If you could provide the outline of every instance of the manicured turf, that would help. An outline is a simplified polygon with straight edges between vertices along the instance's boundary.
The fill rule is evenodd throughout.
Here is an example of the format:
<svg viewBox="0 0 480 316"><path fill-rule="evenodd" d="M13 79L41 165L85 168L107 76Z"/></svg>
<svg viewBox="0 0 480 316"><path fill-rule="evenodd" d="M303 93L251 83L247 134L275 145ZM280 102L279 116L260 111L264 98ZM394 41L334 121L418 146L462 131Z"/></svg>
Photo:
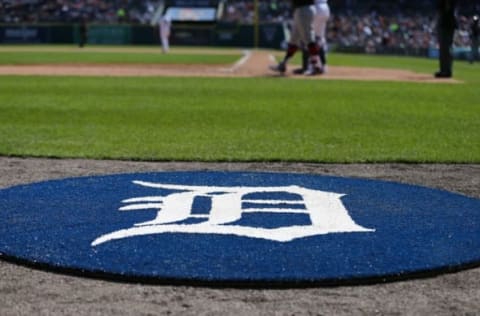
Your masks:
<svg viewBox="0 0 480 316"><path fill-rule="evenodd" d="M59 51L52 51L48 52L42 51L0 51L0 64L6 65L38 64L87 63L100 64L119 64L123 63L136 64L153 64L157 63L178 64L227 64L235 62L241 54L236 55L228 54L224 55L200 54L163 54L158 50L147 52L136 53L122 52L102 52L83 50L79 49L65 52Z"/></svg>
<svg viewBox="0 0 480 316"><path fill-rule="evenodd" d="M276 78L150 78L30 77L0 76L0 155L165 160L241 161L246 160L270 161L274 160L328 162L447 162L480 163L480 69L478 65L471 66L458 61L455 65L455 77L465 82L460 84L291 80ZM415 69L425 72L433 72L437 65L435 60L343 55L331 54L331 64L337 64Z"/></svg>

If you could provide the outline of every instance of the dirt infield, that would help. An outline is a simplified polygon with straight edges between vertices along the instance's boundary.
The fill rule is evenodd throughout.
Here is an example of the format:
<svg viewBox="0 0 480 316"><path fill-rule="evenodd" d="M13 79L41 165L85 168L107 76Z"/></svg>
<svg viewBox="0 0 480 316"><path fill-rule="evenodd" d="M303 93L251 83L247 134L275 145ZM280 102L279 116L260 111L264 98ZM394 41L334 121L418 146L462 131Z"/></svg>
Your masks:
<svg viewBox="0 0 480 316"><path fill-rule="evenodd" d="M274 77L279 76L268 70L268 66L275 63L273 56L270 52L258 50L246 51L244 57L238 62L233 65L214 66L210 65L161 65L157 64L151 65L118 65L113 64L105 65L82 64L40 65L8 65L0 66L0 75L50 75L101 76L165 76L188 77ZM285 77L299 79L317 79L326 80L330 79L341 80L384 81L393 81L439 83L458 83L459 81L452 79L434 79L431 75L421 74L406 70L331 66L327 74L312 77L294 76L289 71ZM292 70L296 65L291 65Z"/></svg>
<svg viewBox="0 0 480 316"><path fill-rule="evenodd" d="M480 308L480 268L423 279L365 286L324 287L300 289L241 289L180 286L159 286L118 283L57 274L28 268L0 261L0 315L213 315L477 315ZM32 182L78 176L97 175L132 172L196 170L208 170L294 172L380 179L420 185L453 191L480 199L480 165L400 164L346 164L272 163L154 163L143 162L39 159L27 159L0 157L0 188Z"/></svg>

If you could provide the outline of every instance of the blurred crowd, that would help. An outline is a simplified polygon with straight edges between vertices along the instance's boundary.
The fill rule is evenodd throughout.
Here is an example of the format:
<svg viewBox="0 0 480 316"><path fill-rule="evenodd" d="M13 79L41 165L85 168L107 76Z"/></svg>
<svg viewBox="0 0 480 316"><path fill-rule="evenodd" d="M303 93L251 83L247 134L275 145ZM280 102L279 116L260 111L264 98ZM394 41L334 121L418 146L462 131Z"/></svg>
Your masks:
<svg viewBox="0 0 480 316"><path fill-rule="evenodd" d="M360 46L372 51L380 47L417 48L428 48L435 44L435 0L329 0L332 13L327 32L329 42L345 46ZM85 20L92 23L123 23L148 24L158 7L165 0L0 0L0 23L73 23ZM225 0L223 14L221 20L225 22L250 24L255 20L255 0ZM258 21L263 22L275 22L288 23L291 18L290 0L258 0ZM455 37L455 46L469 46L469 26L471 15L480 13L480 0L459 0L459 27Z"/></svg>
<svg viewBox="0 0 480 316"><path fill-rule="evenodd" d="M330 42L345 46L358 46L365 47L368 52L374 52L375 49L394 47L400 48L423 49L435 46L437 39L436 35L435 18L416 13L410 15L398 14L391 16L381 14L374 12L362 15L339 14L333 16L328 26L328 38ZM463 15L458 17L458 27L454 41L454 46L463 47L469 45L470 41L469 31L472 17Z"/></svg>
<svg viewBox="0 0 480 316"><path fill-rule="evenodd" d="M140 1L136 0L0 0L0 23L67 23L78 22L84 20L97 23L138 23L142 24L149 23L152 16L162 0L144 0Z"/></svg>
<svg viewBox="0 0 480 316"><path fill-rule="evenodd" d="M435 10L435 0L328 0L333 14L328 24L327 37L329 42L346 47L352 46L363 47L369 52L384 48L387 49L393 47L398 48L425 49L436 45ZM480 11L480 0L459 0L458 17L459 26L455 36L455 46L468 46L470 42L469 31L472 16ZM291 19L291 9L289 1L281 0L258 0L258 20L264 22L283 22L288 23ZM228 0L223 20L229 22L253 23L255 17L253 0Z"/></svg>

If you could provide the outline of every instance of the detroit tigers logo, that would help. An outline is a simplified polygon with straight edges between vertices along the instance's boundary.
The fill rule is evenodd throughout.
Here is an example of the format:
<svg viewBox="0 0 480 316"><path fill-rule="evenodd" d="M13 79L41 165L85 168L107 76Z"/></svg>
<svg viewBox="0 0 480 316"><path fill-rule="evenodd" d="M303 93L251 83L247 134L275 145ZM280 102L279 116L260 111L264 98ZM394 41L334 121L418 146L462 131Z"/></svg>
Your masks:
<svg viewBox="0 0 480 316"><path fill-rule="evenodd" d="M141 181L133 181L134 184L145 187L173 191L167 195L135 197L121 201L126 204L118 209L122 211L134 211L151 209L158 210L156 217L152 220L136 224L132 227L112 232L101 236L94 240L90 245L95 246L111 241L138 236L169 233L235 235L243 237L264 239L279 242L288 242L298 238L335 233L372 232L376 230L363 227L355 223L341 201L342 194L310 189L295 185L288 186L254 187L240 186L236 187L179 185L147 182ZM301 217L305 220L301 223L285 224L279 227L266 227L257 221L253 224L245 224L242 218L248 215L261 215L264 222L273 217L287 214ZM200 212L193 209L194 201L199 198L208 199L208 210Z"/></svg>
<svg viewBox="0 0 480 316"><path fill-rule="evenodd" d="M0 258L28 261L33 266L63 271L77 271L91 276L139 282L190 284L256 285L342 284L382 282L455 270L475 266L480 260L480 200L444 191L393 182L290 173L183 171L121 174L60 179L0 189Z"/></svg>

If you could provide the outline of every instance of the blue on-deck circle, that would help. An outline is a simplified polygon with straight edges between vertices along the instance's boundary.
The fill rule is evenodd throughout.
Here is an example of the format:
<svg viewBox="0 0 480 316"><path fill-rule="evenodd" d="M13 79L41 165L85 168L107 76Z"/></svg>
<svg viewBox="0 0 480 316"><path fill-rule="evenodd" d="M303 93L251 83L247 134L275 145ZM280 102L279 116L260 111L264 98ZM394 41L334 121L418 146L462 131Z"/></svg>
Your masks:
<svg viewBox="0 0 480 316"><path fill-rule="evenodd" d="M229 284L309 284L363 282L369 280L388 280L472 266L480 263L480 200L439 190L390 182L303 174L239 172L159 172L73 178L22 185L0 190L0 257L67 271L127 279L160 282L199 282Z"/></svg>

